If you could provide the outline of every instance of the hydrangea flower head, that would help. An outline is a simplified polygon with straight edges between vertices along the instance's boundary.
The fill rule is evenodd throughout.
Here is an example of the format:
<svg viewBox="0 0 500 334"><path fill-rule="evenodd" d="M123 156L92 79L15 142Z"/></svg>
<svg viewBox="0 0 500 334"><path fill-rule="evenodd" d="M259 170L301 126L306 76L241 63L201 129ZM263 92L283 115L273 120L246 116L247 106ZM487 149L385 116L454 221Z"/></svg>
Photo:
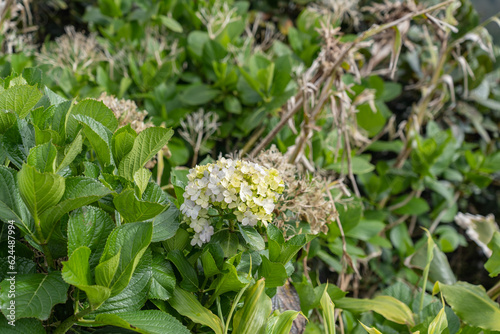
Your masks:
<svg viewBox="0 0 500 334"><path fill-rule="evenodd" d="M193 230L195 235L190 243L194 246L209 242L211 237L214 233L214 229L210 222L209 207L220 212L233 214L237 221L243 225L254 226L260 223L267 225L272 219L272 215L277 197L284 191L284 183L276 169L267 169L255 163L246 161L221 158L215 163L195 167L189 171L188 178L189 182L184 193L184 202L181 206L181 211L184 215L184 220Z"/></svg>

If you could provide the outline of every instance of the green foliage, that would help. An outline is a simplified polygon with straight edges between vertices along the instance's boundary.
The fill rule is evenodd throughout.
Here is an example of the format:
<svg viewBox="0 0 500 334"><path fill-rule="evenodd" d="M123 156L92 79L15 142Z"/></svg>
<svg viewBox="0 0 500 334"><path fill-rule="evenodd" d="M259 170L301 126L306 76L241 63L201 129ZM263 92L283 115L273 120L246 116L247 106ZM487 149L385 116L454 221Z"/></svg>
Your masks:
<svg viewBox="0 0 500 334"><path fill-rule="evenodd" d="M306 333L429 333L493 333L499 330L500 235L493 218L488 224L472 217L465 233L458 224L457 212L500 215L498 201L500 93L498 88L499 54L469 0L438 4L443 10L416 13L437 1L420 1L415 12L408 4L396 2L392 9L362 10L351 4L333 10L313 1L133 1L101 0L85 4L83 20L70 17L92 36L69 34L54 41L49 36L38 53L0 54L0 218L3 223L0 236L2 280L0 287L0 333L82 332L197 333L285 333L304 316L308 319ZM189 165L242 149L245 154L271 133L270 140L289 161L325 176L323 200L334 202L335 211L327 234L309 235L312 217L289 210L279 213L288 218L285 227L228 225L229 217L220 217L210 243L197 247L191 244L192 229L185 223L179 209L183 203ZM109 108L97 98L102 92L136 101L156 126ZM16 263L16 328L9 325L9 265L13 255L10 231L15 231ZM270 299L279 299L288 281L292 283L301 299L296 310L276 310ZM485 271L473 277L458 269L470 263L484 264ZM79 38L81 49L63 48ZM457 258L466 252L476 254L473 260ZM346 297L348 290L356 290L362 298ZM286 200L300 199L300 190ZM298 111L279 125L296 106ZM376 2L359 1L360 8ZM474 248L476 242L489 258Z"/></svg>

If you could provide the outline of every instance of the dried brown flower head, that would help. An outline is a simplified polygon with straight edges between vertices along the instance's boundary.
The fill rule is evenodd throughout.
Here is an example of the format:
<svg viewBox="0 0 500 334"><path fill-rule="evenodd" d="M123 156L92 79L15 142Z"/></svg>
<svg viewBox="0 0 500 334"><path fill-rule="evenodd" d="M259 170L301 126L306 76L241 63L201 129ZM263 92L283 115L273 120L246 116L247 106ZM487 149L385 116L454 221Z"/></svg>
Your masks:
<svg viewBox="0 0 500 334"><path fill-rule="evenodd" d="M48 44L44 44L40 53L36 53L37 61L42 64L47 64L57 68L69 68L72 72L80 75L85 74L92 76L92 70L100 61L109 61L104 51L98 42L95 34L91 34L87 36L82 33L76 31L73 26L65 27L66 34L56 38L55 43Z"/></svg>
<svg viewBox="0 0 500 334"><path fill-rule="evenodd" d="M327 189L328 180L318 175L307 174L299 169L298 165L288 163L288 157L277 150L274 144L270 149L262 152L252 160L267 168L274 168L278 170L285 184L285 190L281 198L276 205L275 213L277 214L273 223L281 229L286 230L294 227L287 223L295 221L297 229L300 222L307 222L310 226L310 233L317 234L321 232L326 233L328 230L328 224L334 220L337 213L333 202L328 198Z"/></svg>

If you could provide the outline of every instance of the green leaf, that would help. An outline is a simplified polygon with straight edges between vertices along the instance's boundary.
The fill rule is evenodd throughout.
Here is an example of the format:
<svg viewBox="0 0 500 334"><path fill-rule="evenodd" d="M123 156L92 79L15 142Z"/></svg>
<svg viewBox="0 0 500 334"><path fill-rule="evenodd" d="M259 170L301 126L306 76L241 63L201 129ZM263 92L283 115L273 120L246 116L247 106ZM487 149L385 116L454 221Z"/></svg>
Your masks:
<svg viewBox="0 0 500 334"><path fill-rule="evenodd" d="M372 334L383 334L380 331L375 328L371 328L365 325L361 322L360 323L362 326L367 332L367 333Z"/></svg>
<svg viewBox="0 0 500 334"><path fill-rule="evenodd" d="M68 177L65 181L64 193L58 204L48 209L40 215L42 230L45 236L49 235L59 219L65 214L80 207L90 204L111 193L111 191L99 182L93 179L84 177Z"/></svg>
<svg viewBox="0 0 500 334"><path fill-rule="evenodd" d="M220 271L216 264L216 263L211 253L210 253L207 248L202 254L200 257L202 263L204 275L206 277L211 277L220 273Z"/></svg>
<svg viewBox="0 0 500 334"><path fill-rule="evenodd" d="M443 307L429 325L428 330L428 334L440 334L448 328L448 323L444 305L443 306Z"/></svg>
<svg viewBox="0 0 500 334"><path fill-rule="evenodd" d="M198 289L199 283L196 271L193 267L187 260L183 254L181 250L172 250L167 254L167 259L172 262L180 273L183 279L180 284L181 287L190 291L197 291Z"/></svg>
<svg viewBox="0 0 500 334"><path fill-rule="evenodd" d="M64 157L60 163L56 170L56 173L59 172L71 164L78 154L82 151L82 147L83 141L82 137L79 133L74 141L68 146L65 149L64 153Z"/></svg>
<svg viewBox="0 0 500 334"><path fill-rule="evenodd" d="M284 265L278 262L272 262L263 255L261 255L262 261L261 266L259 270L261 276L266 278L265 282L266 288L271 288L280 286L284 285L288 275Z"/></svg>
<svg viewBox="0 0 500 334"><path fill-rule="evenodd" d="M173 130L159 127L152 127L144 130L138 135L134 142L132 150L127 154L119 164L118 175L132 181L135 172L144 166L161 148L165 146L170 138L173 134Z"/></svg>
<svg viewBox="0 0 500 334"><path fill-rule="evenodd" d="M437 282L433 292L441 291L446 301L451 307L454 312L467 324L487 330L496 331L500 331L500 309L498 304L491 300L482 286L476 286L466 282L458 282L452 285L448 285Z"/></svg>
<svg viewBox="0 0 500 334"><path fill-rule="evenodd" d="M2 315L0 315L0 332L3 334L24 334L28 333L33 334L47 334L40 320L32 318L14 319L16 318L12 319L11 318L7 319ZM10 321L14 321L16 322L12 322L16 325L9 324Z"/></svg>
<svg viewBox="0 0 500 334"><path fill-rule="evenodd" d="M16 123L16 117L14 113L12 112L0 110L0 134L3 134L11 127Z"/></svg>
<svg viewBox="0 0 500 334"><path fill-rule="evenodd" d="M51 173L41 173L36 170L35 167L25 164L19 172L18 175L18 184L21 197L33 216L37 217L47 209L57 204L64 194L65 188L65 179L59 175Z"/></svg>
<svg viewBox="0 0 500 334"><path fill-rule="evenodd" d="M208 309L202 306L200 302L190 293L178 287L176 287L171 298L168 301L173 308L182 315L190 318L193 322L204 325L212 329L217 334L223 334L223 325L220 319Z"/></svg>
<svg viewBox="0 0 500 334"><path fill-rule="evenodd" d="M354 156L351 160L351 165L353 174L359 175L368 173L374 170L375 166L368 161L358 156ZM333 170L339 173L348 174L348 166L347 161L342 161L329 165L325 167L326 169Z"/></svg>
<svg viewBox="0 0 500 334"><path fill-rule="evenodd" d="M168 314L158 310L142 310L142 311L108 314L100 314L95 317L95 322L105 325L110 325L128 329L139 333L150 334L188 334L191 332L175 318Z"/></svg>
<svg viewBox="0 0 500 334"><path fill-rule="evenodd" d="M43 75L42 71L38 68L31 68L29 67L24 69L22 73L22 77L26 80L27 84L31 86L37 86L42 89L42 80Z"/></svg>
<svg viewBox="0 0 500 334"><path fill-rule="evenodd" d="M116 164L119 165L120 161L132 150L137 134L131 127L129 123L127 125L118 129L113 135L111 141L111 148L114 159Z"/></svg>
<svg viewBox="0 0 500 334"><path fill-rule="evenodd" d="M139 191L137 195L137 197L141 198L146 188L147 187L152 174L148 169L142 168L140 169L134 173L134 181Z"/></svg>
<svg viewBox="0 0 500 334"><path fill-rule="evenodd" d="M28 211L21 198L16 180L17 172L7 167L0 166L0 183L2 186L0 189L0 219L5 221L14 220L17 227L21 229L24 233L29 234L34 231L34 227L30 220Z"/></svg>
<svg viewBox="0 0 500 334"><path fill-rule="evenodd" d="M242 107L240 102L239 99L233 96L228 96L224 98L224 106L225 110L231 113L237 114L241 114L242 110Z"/></svg>
<svg viewBox="0 0 500 334"><path fill-rule="evenodd" d="M76 115L86 116L101 124L112 133L118 128L118 121L113 113L103 102L92 99L84 99L72 107L69 115L67 116L66 131L67 136L71 139L75 138L79 128L77 119L74 119Z"/></svg>
<svg viewBox="0 0 500 334"><path fill-rule="evenodd" d="M403 206L396 209L393 212L400 215L406 215L404 214L413 215L420 215L430 210L428 203L425 200L421 198L413 197ZM395 204L396 204L400 201L396 201ZM401 199L401 201L404 200L405 199Z"/></svg>
<svg viewBox="0 0 500 334"><path fill-rule="evenodd" d="M179 22L178 23L175 19L162 15L159 16L159 17L163 25L174 32L181 33L183 32L183 29Z"/></svg>
<svg viewBox="0 0 500 334"><path fill-rule="evenodd" d="M2 141L2 145L10 161L20 170L26 160L30 149L35 146L35 131L33 126L25 121L20 119L21 120L17 120L16 124L8 129L3 136Z"/></svg>
<svg viewBox="0 0 500 334"><path fill-rule="evenodd" d="M109 215L103 210L99 208L91 206L84 206L72 212L68 221L67 231L68 239L68 254L70 255L78 248L82 246L88 247L92 252L88 261L91 268L96 267L104 249L107 238L115 226L115 224Z"/></svg>
<svg viewBox="0 0 500 334"><path fill-rule="evenodd" d="M265 294L265 284L264 279L261 279L248 289L245 299L243 307L239 310L236 313L233 320L233 333L244 334L258 334L265 333L267 320L272 310L272 303L270 298Z"/></svg>
<svg viewBox="0 0 500 334"><path fill-rule="evenodd" d="M115 296L127 286L137 265L150 243L152 234L152 222L143 223L139 222L137 223L131 223L119 226L113 230L109 236L98 267L96 267L96 284L112 288L112 296ZM115 258L118 254L120 256L116 270L111 281L104 279L105 275L100 275L104 272L107 266L99 267L104 263Z"/></svg>
<svg viewBox="0 0 500 334"><path fill-rule="evenodd" d="M207 85L201 84L196 85L192 85L185 89L180 96L180 101L185 104L191 106L195 106L205 104L209 102L219 95L220 91L216 89L214 89Z"/></svg>
<svg viewBox="0 0 500 334"><path fill-rule="evenodd" d="M55 165L57 153L56 148L50 141L44 144L36 146L31 149L27 159L27 163L32 166L36 168L40 173L54 173L55 169Z"/></svg>
<svg viewBox="0 0 500 334"><path fill-rule="evenodd" d="M176 233L179 227L180 223L179 218L180 212L178 208L174 205L170 205L165 211L153 218L153 231L152 242L157 242L166 240L172 238Z"/></svg>
<svg viewBox="0 0 500 334"><path fill-rule="evenodd" d="M123 312L132 312L140 310L147 301L152 279L152 252L148 247L137 265L127 287L121 291L121 292L105 301L94 314L116 313Z"/></svg>
<svg viewBox="0 0 500 334"><path fill-rule="evenodd" d="M323 324L325 329L325 334L335 334L335 318L334 305L328 293L327 289L325 289L321 298L320 303L320 304L322 308Z"/></svg>
<svg viewBox="0 0 500 334"><path fill-rule="evenodd" d="M152 218L158 215L164 211L167 206L161 203L138 200L133 189L129 189L122 192L114 198L113 202L116 208L120 213L126 222L133 222L144 221Z"/></svg>
<svg viewBox="0 0 500 334"><path fill-rule="evenodd" d="M488 244L488 247L492 250L492 254L488 260L485 264L485 268L487 269L490 274L490 277L496 277L499 273L500 275L500 232L496 231L495 231L491 240Z"/></svg>
<svg viewBox="0 0 500 334"><path fill-rule="evenodd" d="M301 312L291 310L287 310L277 316L274 316L269 319L266 328L266 334L289 334L291 330L294 321L298 316Z"/></svg>
<svg viewBox="0 0 500 334"><path fill-rule="evenodd" d="M89 141L97 155L100 161L104 165L114 164L113 163L110 147L112 132L108 129L102 124L96 121L92 118L88 116L84 115L75 115L73 118L83 125L83 130L86 137Z"/></svg>
<svg viewBox="0 0 500 334"><path fill-rule="evenodd" d="M148 294L148 299L155 299L168 300L172 296L176 283L176 278L173 269L168 261L160 254L154 253L153 255L152 270L152 274L151 285Z"/></svg>
<svg viewBox="0 0 500 334"><path fill-rule="evenodd" d="M16 312L16 319L27 318L37 318L41 320L47 320L51 312L53 307L57 304L66 302L67 298L67 292L69 285L64 282L60 272L52 272L47 275L43 274L37 274L19 275L15 278L16 294L15 298ZM8 308L12 299L8 297L11 283L8 279L4 279L0 284L0 308L4 315L10 314Z"/></svg>
<svg viewBox="0 0 500 334"><path fill-rule="evenodd" d="M11 87L0 93L0 110L4 110L13 111L22 119L26 117L32 108L35 106L42 96L39 90L35 86L19 85Z"/></svg>
<svg viewBox="0 0 500 334"><path fill-rule="evenodd" d="M412 326L414 325L413 314L406 304L390 296L378 296L373 299L358 299L346 297L342 299L336 300L336 306L339 308L355 312L362 312L373 311L380 314L388 320L392 321L399 324L408 324Z"/></svg>
<svg viewBox="0 0 500 334"><path fill-rule="evenodd" d="M245 241L250 249L257 250L264 250L265 248L265 242L261 235L253 227L249 226L244 226L240 224L238 224L239 230Z"/></svg>
<svg viewBox="0 0 500 334"><path fill-rule="evenodd" d="M89 259L91 252L90 248L85 246L81 246L72 253L68 260L63 262L62 277L66 282L75 286L86 293L87 298L93 310L97 309L100 305L110 297L111 293L111 289L99 285L95 285L91 273L89 263Z"/></svg>
<svg viewBox="0 0 500 334"><path fill-rule="evenodd" d="M215 233L211 238L210 243L218 244L222 247L225 257L230 257L234 255L238 247L239 243L238 237L235 233L231 233L228 229L224 230L221 230Z"/></svg>
<svg viewBox="0 0 500 334"><path fill-rule="evenodd" d="M215 295L217 296L229 291L238 291L245 287L248 283L252 282L248 278L240 275L238 273L235 266L233 264L231 259L224 262L222 269L223 274L218 276L216 280L211 284L210 288L215 288L214 296Z"/></svg>

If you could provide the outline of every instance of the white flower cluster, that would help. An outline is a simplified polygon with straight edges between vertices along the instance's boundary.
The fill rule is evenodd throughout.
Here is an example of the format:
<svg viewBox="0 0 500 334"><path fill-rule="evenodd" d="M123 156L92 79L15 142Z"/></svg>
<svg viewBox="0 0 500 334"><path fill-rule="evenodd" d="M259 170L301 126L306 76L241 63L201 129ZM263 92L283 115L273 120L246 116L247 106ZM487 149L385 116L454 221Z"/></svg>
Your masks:
<svg viewBox="0 0 500 334"><path fill-rule="evenodd" d="M184 220L196 232L190 244L200 246L204 243L209 242L214 231L209 214L209 208L216 209L221 215L224 211L228 213L233 213L238 221L243 225L255 226L259 221L266 225L271 221L276 199L284 190L284 184L276 169L267 169L257 164L245 161L221 158L216 163L198 166L190 170L188 177L189 181L184 194L184 202L180 209L185 216Z"/></svg>

